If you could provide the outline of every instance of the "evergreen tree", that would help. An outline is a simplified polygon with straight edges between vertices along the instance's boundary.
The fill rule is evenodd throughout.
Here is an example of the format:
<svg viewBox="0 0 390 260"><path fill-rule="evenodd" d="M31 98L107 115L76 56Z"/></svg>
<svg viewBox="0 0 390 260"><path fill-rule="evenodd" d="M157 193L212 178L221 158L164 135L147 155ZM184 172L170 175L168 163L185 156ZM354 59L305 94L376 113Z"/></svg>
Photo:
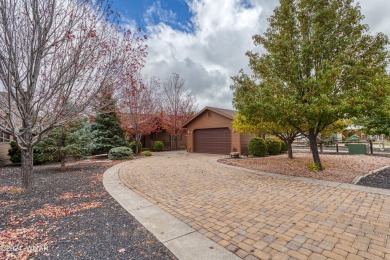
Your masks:
<svg viewBox="0 0 390 260"><path fill-rule="evenodd" d="M92 136L92 143L91 150L92 154L101 154L108 153L111 148L119 147L123 146L127 146L123 131L120 127L120 123L115 112L116 108L116 102L112 96L112 89L107 87L107 90L103 92L99 106L99 110L94 122L93 122L91 126Z"/></svg>
<svg viewBox="0 0 390 260"><path fill-rule="evenodd" d="M52 162L61 162L61 166L64 167L65 166L66 158L70 156L77 157L81 157L82 140L79 133L81 126L83 125L79 122L71 124L70 126L62 126L54 129L49 132L47 136L45 136L37 146L40 152L37 159L41 161Z"/></svg>
<svg viewBox="0 0 390 260"><path fill-rule="evenodd" d="M89 145L91 141L90 124L87 120L80 120L66 127L64 126L59 127L52 130L45 136L42 139L33 149L33 159L34 165L39 165L52 162L61 162L62 166L65 166L66 158L70 156L78 158L90 155ZM16 142L12 140L11 146L8 152L10 159L13 163L21 163L21 151Z"/></svg>

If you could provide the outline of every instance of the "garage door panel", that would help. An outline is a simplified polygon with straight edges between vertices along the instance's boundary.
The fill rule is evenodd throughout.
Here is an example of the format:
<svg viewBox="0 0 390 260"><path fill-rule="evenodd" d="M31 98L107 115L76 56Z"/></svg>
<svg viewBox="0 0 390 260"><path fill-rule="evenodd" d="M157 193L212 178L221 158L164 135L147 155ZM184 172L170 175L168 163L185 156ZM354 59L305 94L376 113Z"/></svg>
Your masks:
<svg viewBox="0 0 390 260"><path fill-rule="evenodd" d="M231 132L229 128L217 128L213 129L199 129L194 131L194 147L195 147L194 151L198 153L226 154L230 154L231 140Z"/></svg>

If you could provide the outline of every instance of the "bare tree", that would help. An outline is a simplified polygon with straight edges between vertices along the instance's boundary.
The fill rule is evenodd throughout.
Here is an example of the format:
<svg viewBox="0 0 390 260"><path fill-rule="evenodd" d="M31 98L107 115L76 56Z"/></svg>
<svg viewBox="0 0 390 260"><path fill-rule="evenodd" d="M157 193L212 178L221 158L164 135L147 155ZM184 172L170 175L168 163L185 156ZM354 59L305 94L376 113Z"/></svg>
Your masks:
<svg viewBox="0 0 390 260"><path fill-rule="evenodd" d="M175 142L175 149L178 150L178 137L184 123L190 119L194 115L197 108L196 103L196 98L190 94L188 90L184 87L185 81L177 74L172 74L163 85L163 89L161 102L164 118L165 127Z"/></svg>
<svg viewBox="0 0 390 260"><path fill-rule="evenodd" d="M106 6L102 1L72 0L0 0L0 91L4 92L4 98L0 100L0 116L4 123L0 126L0 130L13 135L22 151L22 186L26 189L33 187L33 148L49 130L70 122L86 109L103 87L113 83L116 79L115 75L120 67L121 57L120 45L123 39L117 28L110 23L107 18ZM143 47L133 47L134 52L141 51Z"/></svg>

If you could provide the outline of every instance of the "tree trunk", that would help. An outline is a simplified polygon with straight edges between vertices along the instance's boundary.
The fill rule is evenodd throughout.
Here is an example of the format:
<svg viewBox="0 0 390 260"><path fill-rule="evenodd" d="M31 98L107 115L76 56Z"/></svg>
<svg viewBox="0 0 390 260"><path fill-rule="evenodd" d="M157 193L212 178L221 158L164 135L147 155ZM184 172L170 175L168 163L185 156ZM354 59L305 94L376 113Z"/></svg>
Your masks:
<svg viewBox="0 0 390 260"><path fill-rule="evenodd" d="M317 134L316 136L315 131L313 128L309 128L309 138L311 151L314 163L318 166L318 170L321 171L323 170L318 150L317 141Z"/></svg>
<svg viewBox="0 0 390 260"><path fill-rule="evenodd" d="M289 141L287 142L288 148L288 157L289 159L293 159L292 143L292 141Z"/></svg>
<svg viewBox="0 0 390 260"><path fill-rule="evenodd" d="M137 133L135 136L136 136L136 142L135 140L136 145L135 150L135 156L139 156L138 155L140 152L138 148L140 146L138 146L142 137L142 135Z"/></svg>
<svg viewBox="0 0 390 260"><path fill-rule="evenodd" d="M33 173L33 148L32 146L28 146L26 150L22 149L21 152L21 166L22 188L25 189L29 189L33 188L34 184Z"/></svg>
<svg viewBox="0 0 390 260"><path fill-rule="evenodd" d="M64 168L66 163L66 162L65 158L62 158L61 161L61 168Z"/></svg>
<svg viewBox="0 0 390 260"><path fill-rule="evenodd" d="M174 136L175 140L175 149L177 152L178 148L178 135L176 131Z"/></svg>

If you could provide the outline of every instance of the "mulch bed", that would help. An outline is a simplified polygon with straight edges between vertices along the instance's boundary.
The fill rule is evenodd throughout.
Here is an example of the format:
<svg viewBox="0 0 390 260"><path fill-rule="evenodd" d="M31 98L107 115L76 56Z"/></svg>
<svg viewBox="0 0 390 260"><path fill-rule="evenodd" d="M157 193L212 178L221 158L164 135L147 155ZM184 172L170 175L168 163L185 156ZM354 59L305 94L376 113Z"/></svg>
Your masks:
<svg viewBox="0 0 390 260"><path fill-rule="evenodd" d="M386 169L381 171L363 178L356 184L358 185L367 186L371 187L387 189L390 189L390 168L388 168Z"/></svg>
<svg viewBox="0 0 390 260"><path fill-rule="evenodd" d="M80 161L67 166L63 171L59 165L38 166L34 168L36 189L21 193L19 179L20 167L10 167L0 168L0 259L143 259L175 259L171 252L152 235L111 197L106 191L102 182L102 178L104 171L118 162L112 162Z"/></svg>
<svg viewBox="0 0 390 260"><path fill-rule="evenodd" d="M291 176L303 177L322 180L346 183L352 183L357 177L365 175L371 171L379 169L386 166L390 166L390 158L364 155L340 155L322 154L320 155L322 163L325 167L325 170L321 172L314 172L309 169L308 164L312 162L312 158L311 154L305 153L294 153L294 159L290 160L286 154L274 156L270 156L259 158L227 159L222 159L218 161L226 164L260 171L281 174Z"/></svg>

